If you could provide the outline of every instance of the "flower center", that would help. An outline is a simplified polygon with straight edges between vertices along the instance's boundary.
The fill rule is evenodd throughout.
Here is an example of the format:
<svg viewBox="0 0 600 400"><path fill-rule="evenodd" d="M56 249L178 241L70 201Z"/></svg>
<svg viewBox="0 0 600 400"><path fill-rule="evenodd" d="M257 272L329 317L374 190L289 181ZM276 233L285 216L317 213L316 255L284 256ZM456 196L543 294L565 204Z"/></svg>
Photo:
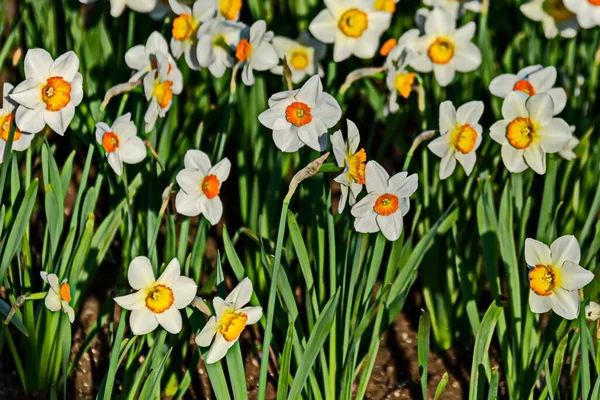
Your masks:
<svg viewBox="0 0 600 400"><path fill-rule="evenodd" d="M245 327L248 318L246 314L241 312L237 313L233 310L229 309L222 315L219 324L219 331L228 342L236 340L241 334Z"/></svg>
<svg viewBox="0 0 600 400"><path fill-rule="evenodd" d="M8 142L14 116L12 113L9 113L4 115L0 116L0 137L6 142ZM21 131L17 128L15 128L14 136L12 141L15 142L21 137Z"/></svg>
<svg viewBox="0 0 600 400"><path fill-rule="evenodd" d="M173 20L173 25L172 32L173 38L179 41L184 41L193 38L194 34L197 30L200 24L192 18L191 14L181 14Z"/></svg>
<svg viewBox="0 0 600 400"><path fill-rule="evenodd" d="M455 46L453 42L446 38L438 37L429 47L428 51L428 55L432 62L438 64L446 64L450 62L454 56L455 50Z"/></svg>
<svg viewBox="0 0 600 400"><path fill-rule="evenodd" d="M226 19L231 20L235 20L238 16L242 6L242 0L219 0L219 9L221 13Z"/></svg>
<svg viewBox="0 0 600 400"><path fill-rule="evenodd" d="M113 132L107 132L103 135L102 140L102 145L105 151L108 152L113 152L118 149L119 145L119 138L117 134Z"/></svg>
<svg viewBox="0 0 600 400"><path fill-rule="evenodd" d="M252 51L252 47L248 41L247 39L242 39L239 43L236 48L236 52L235 56L239 62L243 62L244 61L251 56Z"/></svg>
<svg viewBox="0 0 600 400"><path fill-rule="evenodd" d="M72 301L71 300L70 285L69 287L68 283L65 282L61 284L60 289L60 294L61 300L68 302Z"/></svg>
<svg viewBox="0 0 600 400"><path fill-rule="evenodd" d="M375 204L374 209L378 214L384 216L388 216L396 212L399 206L398 197L395 195L387 193L382 195L377 199Z"/></svg>
<svg viewBox="0 0 600 400"><path fill-rule="evenodd" d="M595 6L600 6L600 0L588 0L589 3Z"/></svg>
<svg viewBox="0 0 600 400"><path fill-rule="evenodd" d="M366 153L363 147L357 152L351 156L347 157L346 161L349 167L348 173L349 177L355 181L360 184L365 184L365 171Z"/></svg>
<svg viewBox="0 0 600 400"><path fill-rule="evenodd" d="M468 124L466 124L461 126L457 126L451 133L451 141L455 148L455 149L464 154L468 154L474 149L478 135L476 131Z"/></svg>
<svg viewBox="0 0 600 400"><path fill-rule="evenodd" d="M290 59L290 66L297 70L303 70L307 67L309 63L309 59L308 54L305 50L301 49L297 49L292 52Z"/></svg>
<svg viewBox="0 0 600 400"><path fill-rule="evenodd" d="M514 147L518 149L524 149L528 147L533 141L535 137L535 130L533 124L529 118L524 118L520 117L515 119L508 125L507 130L506 136L510 144Z"/></svg>
<svg viewBox="0 0 600 400"><path fill-rule="evenodd" d="M375 0L374 7L375 10L380 11L385 11L390 13L394 13L396 6L396 4L394 0Z"/></svg>
<svg viewBox="0 0 600 400"><path fill-rule="evenodd" d="M395 80L395 87L399 93L404 99L408 98L412 90L415 78L415 73L398 73Z"/></svg>
<svg viewBox="0 0 600 400"><path fill-rule="evenodd" d="M172 87L173 83L168 80L161 83L155 85L154 89L153 94L156 98L157 102L161 108L165 108L169 106L171 102L173 96L173 92Z"/></svg>
<svg viewBox="0 0 600 400"><path fill-rule="evenodd" d="M379 53L383 56L387 56L390 52L397 44L397 40L393 38L389 38L381 47Z"/></svg>
<svg viewBox="0 0 600 400"><path fill-rule="evenodd" d="M521 91L526 93L531 96L535 95L536 91L528 80L524 79L525 80L520 80L516 82L513 88L514 91Z"/></svg>
<svg viewBox="0 0 600 400"><path fill-rule="evenodd" d="M70 101L71 85L61 77L50 77L45 84L42 84L41 91L43 103L46 103L46 110L51 111L58 111L65 107Z"/></svg>
<svg viewBox="0 0 600 400"><path fill-rule="evenodd" d="M560 270L554 269L550 266L542 265L538 265L529 271L529 282L530 286L535 293L541 296L547 296L551 294L553 290L557 285L560 286Z"/></svg>
<svg viewBox="0 0 600 400"><path fill-rule="evenodd" d="M558 22L563 22L569 20L576 15L573 13L564 6L563 0L545 0L542 6L543 10L547 13ZM595 0L597 4L600 4L600 0Z"/></svg>
<svg viewBox="0 0 600 400"><path fill-rule="evenodd" d="M357 38L361 37L363 33L368 27L368 18L366 13L358 9L354 8L345 11L339 19L338 26L342 33L347 36L353 38Z"/></svg>
<svg viewBox="0 0 600 400"><path fill-rule="evenodd" d="M172 289L164 285L160 284L155 284L152 288L147 291L147 295L145 301L146 307L156 314L159 314L169 309L173 305L174 301L174 295Z"/></svg>
<svg viewBox="0 0 600 400"><path fill-rule="evenodd" d="M293 124L298 127L304 126L312 121L311 110L309 106L304 103L300 102L295 102L286 107L286 117L287 121Z"/></svg>
<svg viewBox="0 0 600 400"><path fill-rule="evenodd" d="M215 175L207 175L203 180L201 186L201 190L203 191L207 198L211 199L219 195L220 191L220 182Z"/></svg>

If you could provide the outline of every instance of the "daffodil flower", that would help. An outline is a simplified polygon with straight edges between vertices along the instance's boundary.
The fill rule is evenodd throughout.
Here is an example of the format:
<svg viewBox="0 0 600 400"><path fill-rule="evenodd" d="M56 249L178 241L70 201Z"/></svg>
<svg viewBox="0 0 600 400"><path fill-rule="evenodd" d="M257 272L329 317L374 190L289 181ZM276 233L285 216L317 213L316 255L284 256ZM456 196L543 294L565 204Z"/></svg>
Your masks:
<svg viewBox="0 0 600 400"><path fill-rule="evenodd" d="M168 67L169 73L180 74L175 61L171 56L169 52L169 47L166 40L159 31L154 31L149 36L145 45L138 45L134 46L125 53L125 61L129 68L136 71L129 80L129 82L136 82L146 75L151 71L157 72L163 63L168 63Z"/></svg>
<svg viewBox="0 0 600 400"><path fill-rule="evenodd" d="M415 56L410 58L409 64L418 72L433 72L439 85L444 87L451 83L455 76L456 71L461 72L470 72L475 70L481 65L481 53L478 47L471 42L475 32L476 26L474 22L470 22L457 29L455 19L452 15L440 8L436 8L428 14L424 24L424 35L419 38Z"/></svg>
<svg viewBox="0 0 600 400"><path fill-rule="evenodd" d="M593 301L591 301L586 305L585 310L586 318L590 321L595 321L599 319L600 317L600 304L597 303Z"/></svg>
<svg viewBox="0 0 600 400"><path fill-rule="evenodd" d="M172 36L170 46L174 57L179 58L183 53L186 62L189 67L194 70L199 70L200 66L197 57L198 30L201 24L214 17L216 9L209 7L213 4L213 0L196 0L193 5L193 9L174 0L168 0L173 12L178 16L173 19L172 28Z"/></svg>
<svg viewBox="0 0 600 400"><path fill-rule="evenodd" d="M197 336L195 340L197 345L201 347L210 347L206 356L205 361L208 365L217 362L223 358L231 347L238 341L241 334L246 327L259 321L262 316L262 309L260 306L252 307L243 307L250 302L253 291L251 282L248 278L244 278L238 285L224 300L218 296L213 299L213 306L215 311L215 315L210 317L205 326Z"/></svg>
<svg viewBox="0 0 600 400"><path fill-rule="evenodd" d="M95 134L97 142L104 148L107 158L109 164L119 177L122 173L123 163L131 164L135 164L143 161L147 154L145 145L141 138L137 137L137 129L135 125L131 120L131 115L128 113L116 119L110 128L106 123L102 122L96 124L96 130Z"/></svg>
<svg viewBox="0 0 600 400"><path fill-rule="evenodd" d="M4 155L5 147L9 139L12 126L15 118L14 111L17 105L9 96L13 88L12 84L4 83L3 88L3 101L2 106L0 109L0 163L4 162ZM34 137L34 134L21 131L17 126L15 128L11 150L18 151L24 151L29 147Z"/></svg>
<svg viewBox="0 0 600 400"><path fill-rule="evenodd" d="M544 174L546 170L546 153L555 153L565 149L572 136L572 132L569 126L563 119L553 118L554 108L551 96L545 92L531 96L520 91L516 91L509 94L504 101L502 107L502 114L504 119L496 122L490 129L490 136L497 142L502 145L501 153L504 164L508 170L514 173L522 172L529 167L539 174Z"/></svg>
<svg viewBox="0 0 600 400"><path fill-rule="evenodd" d="M10 98L21 106L16 109L16 125L22 132L39 133L47 123L52 130L63 136L74 115L76 106L80 104L83 98L82 75L78 72L79 66L79 61L75 53L70 51L53 60L50 54L45 49L29 49L24 59L26 80L19 84L10 94Z"/></svg>
<svg viewBox="0 0 600 400"><path fill-rule="evenodd" d="M438 7L446 11L457 19L465 13L465 11L470 11L476 13L481 12L481 0L423 0L423 4L427 6L434 7Z"/></svg>
<svg viewBox="0 0 600 400"><path fill-rule="evenodd" d="M579 26L575 15L565 7L563 0L532 0L520 6L521 12L528 18L536 22L542 22L545 38L552 39L559 35L565 38L572 38L576 36Z"/></svg>
<svg viewBox="0 0 600 400"><path fill-rule="evenodd" d="M523 68L516 74L503 74L493 79L490 83L489 89L492 94L497 97L504 98L510 93L514 91L519 91L531 96L540 93L548 93L552 98L554 106L554 111L553 115L558 115L565 107L567 102L567 98L565 90L559 87L553 87L557 78L557 73L556 68L552 66L546 67L539 65L534 65Z"/></svg>
<svg viewBox="0 0 600 400"><path fill-rule="evenodd" d="M286 58L289 69L290 67L292 83L299 83L307 76L318 75L322 77L324 74L323 68L318 62L325 57L326 51L326 46L321 42L312 38L308 32L303 31L297 41L281 36L275 36L272 41L273 46L278 54L280 59ZM283 66L276 66L270 70L271 72L278 75L283 75Z"/></svg>
<svg viewBox="0 0 600 400"><path fill-rule="evenodd" d="M406 34L401 37L397 43L393 38L386 43L390 44L386 48L382 47L381 52L383 55L387 55L385 65L388 67L386 77L386 85L389 91L388 99L384 111L384 115L394 114L399 110L398 95L405 99L408 99L413 90L416 77L415 73L408 70L406 67L412 54L411 47L406 45L406 40L410 37L416 38L418 35L418 30L412 30L416 35L412 34L408 36Z"/></svg>
<svg viewBox="0 0 600 400"><path fill-rule="evenodd" d="M595 26L600 26L600 0L564 0L564 6L570 11L576 15L577 21L581 27L587 29L592 28Z"/></svg>
<svg viewBox="0 0 600 400"><path fill-rule="evenodd" d="M50 311L55 312L61 310L67 314L71 323L73 323L75 316L73 308L68 304L71 300L71 294L70 287L65 278L60 284L56 274L50 274L41 270L40 275L43 281L50 285L50 289L45 298L45 305Z"/></svg>
<svg viewBox="0 0 600 400"><path fill-rule="evenodd" d="M580 305L578 289L582 288L593 280L594 274L579 265L581 254L579 244L573 235L561 236L553 242L550 247L538 241L528 238L525 243L525 259L529 269L529 283L530 289L529 304L533 313L545 313L551 309L561 317L571 320L578 317Z"/></svg>
<svg viewBox="0 0 600 400"><path fill-rule="evenodd" d="M123 308L131 311L129 322L133 335L143 335L153 331L159 324L170 333L177 334L182 330L182 318L179 309L183 309L191 303L196 294L197 286L192 279L182 276L179 261L175 258L171 260L160 277L156 280L149 258L142 256L138 256L131 261L127 272L129 284L137 292L124 296L115 297L114 301Z"/></svg>
<svg viewBox="0 0 600 400"><path fill-rule="evenodd" d="M333 179L341 185L341 194L338 205L338 212L341 213L344 209L347 201L350 206L353 206L365 183L365 172L366 152L362 147L359 151L360 135L358 129L351 120L347 120L348 134L348 142L344 141L341 131L339 130L332 135L331 140L334 154L338 167L344 168L341 174Z"/></svg>
<svg viewBox="0 0 600 400"><path fill-rule="evenodd" d="M211 19L201 25L198 32L197 58L201 67L207 67L213 76L219 78L223 76L227 68L232 68L234 60L232 53L232 49L236 47L240 40L241 31L245 26L239 23L222 20Z"/></svg>
<svg viewBox="0 0 600 400"><path fill-rule="evenodd" d="M399 238L403 228L403 218L410 209L409 197L418 189L418 177L415 173L409 176L407 172L401 172L391 177L380 164L375 161L368 161L365 172L366 187L368 194L352 207L351 213L355 218L354 227L357 232L368 233L381 231L388 240L394 241Z"/></svg>
<svg viewBox="0 0 600 400"><path fill-rule="evenodd" d="M212 225L216 225L222 217L223 207L219 196L222 183L228 178L230 172L231 164L227 157L213 166L205 153L199 150L188 150L185 155L184 160L184 169L177 174L176 179L180 189L176 197L176 201L175 205L178 213L187 216L195 216L203 214Z"/></svg>
<svg viewBox="0 0 600 400"><path fill-rule="evenodd" d="M294 152L305 145L307 145L317 151L325 150L327 143L327 130L335 125L341 117L341 109L335 98L324 92L320 77L316 75L307 80L301 89L277 93L270 98L268 102L270 108L260 114L258 118L262 125L273 130L272 136L277 147L284 152Z"/></svg>
<svg viewBox="0 0 600 400"><path fill-rule="evenodd" d="M144 118L145 122L145 131L149 132L153 129L158 117L164 118L172 103L173 95L181 93L183 86L182 81L183 81L181 73L178 69L172 69L170 65L165 58L161 54L157 54L158 65L158 69L157 73L150 73L145 76L143 82L144 91L146 98L150 102Z"/></svg>
<svg viewBox="0 0 600 400"><path fill-rule="evenodd" d="M270 42L273 36L266 31L266 24L264 20L257 20L249 29L248 38L244 38L240 40L236 47L236 51L235 55L239 63L243 63L242 76L242 80L244 84L249 86L254 84L254 80L253 70L262 71L269 70L277 65L278 61L278 56L276 50Z"/></svg>
<svg viewBox="0 0 600 400"><path fill-rule="evenodd" d="M392 15L388 12L375 10L373 0L325 0L326 9L322 10L312 21L309 26L310 33L323 43L334 43L334 53L333 58L335 62L341 62L353 55L365 59L372 58L377 52L380 37L390 25Z"/></svg>
<svg viewBox="0 0 600 400"><path fill-rule="evenodd" d="M467 176L472 172L476 161L476 151L481 143L483 130L479 122L484 110L484 104L480 101L474 101L461 105L457 111L451 101L446 101L440 104L439 117L439 130L441 136L430 143L428 147L435 155L441 158L439 173L440 179L445 179L451 175L455 169L457 161L461 164Z"/></svg>

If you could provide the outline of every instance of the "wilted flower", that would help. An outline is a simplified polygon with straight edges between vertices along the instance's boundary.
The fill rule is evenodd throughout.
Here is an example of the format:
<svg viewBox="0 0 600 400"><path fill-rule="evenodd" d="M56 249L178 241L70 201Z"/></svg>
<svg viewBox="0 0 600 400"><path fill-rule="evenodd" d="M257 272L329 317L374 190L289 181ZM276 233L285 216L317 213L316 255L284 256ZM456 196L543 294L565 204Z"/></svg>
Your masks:
<svg viewBox="0 0 600 400"><path fill-rule="evenodd" d="M559 35L565 38L573 38L576 34L579 27L575 15L566 8L562 0L532 0L520 6L521 12L530 19L537 22L542 22L544 33L546 38L551 39Z"/></svg>
<svg viewBox="0 0 600 400"><path fill-rule="evenodd" d="M440 179L445 179L451 175L455 169L457 160L462 165L467 177L472 171L476 161L476 151L481 143L483 130L479 122L484 110L484 104L480 101L473 101L462 105L456 110L451 101L446 101L440 104L439 117L439 130L441 136L430 143L428 147L434 154L441 158L439 173Z"/></svg>
<svg viewBox="0 0 600 400"><path fill-rule="evenodd" d="M224 300L218 296L213 299L213 306L215 311L215 315L210 317L203 329L196 337L196 345L203 347L211 346L204 361L208 364L212 364L222 359L227 353L230 348L238 341L241 334L246 326L254 324L259 321L262 316L262 309L260 306L252 307L243 307L250 301L253 291L251 282L248 278L244 278L232 292Z"/></svg>
<svg viewBox="0 0 600 400"><path fill-rule="evenodd" d="M172 69L167 61L162 54L157 54L158 66L158 72L147 74L143 81L144 91L146 98L150 103L144 117L145 123L145 131L149 132L154 128L157 117L164 118L172 103L173 95L181 93L183 86L183 79L181 73L178 69Z"/></svg>
<svg viewBox="0 0 600 400"><path fill-rule="evenodd" d="M410 208L409 198L418 188L418 177L415 173L409 176L407 172L401 172L391 177L380 164L374 161L368 161L365 172L367 195L352 207L351 213L355 217L354 226L357 232L369 233L381 231L388 240L394 241L399 238L403 228L403 218L408 212Z"/></svg>
<svg viewBox="0 0 600 400"><path fill-rule="evenodd" d="M281 36L275 36L272 41L273 46L281 59L286 58L288 66L291 72L292 83L300 83L307 75L310 76L318 74L320 76L324 75L323 69L318 61L324 58L326 51L326 46L321 42L311 37L305 30L300 36L297 41ZM270 71L278 75L283 75L283 66L276 66Z"/></svg>
<svg viewBox="0 0 600 400"><path fill-rule="evenodd" d="M208 156L203 152L199 150L188 150L185 155L184 160L184 169L177 174L176 179L180 189L176 197L176 208L178 213L188 216L195 216L203 214L212 225L217 224L222 217L223 207L219 195L222 183L228 178L231 166L230 160L225 158L212 167Z"/></svg>
<svg viewBox="0 0 600 400"><path fill-rule="evenodd" d="M600 317L600 304L597 303L593 301L591 301L587 304L585 308L586 318L590 321L595 321L599 319Z"/></svg>
<svg viewBox="0 0 600 400"><path fill-rule="evenodd" d="M324 43L334 43L334 51L333 58L335 62L343 61L353 55L365 59L372 58L377 52L380 36L389 27L391 20L391 14L386 11L376 11L372 0L330 0L325 2L327 8L321 11L312 21L309 26L310 33Z"/></svg>
<svg viewBox="0 0 600 400"><path fill-rule="evenodd" d="M240 34L245 25L227 21L221 21L212 19L202 24L198 32L197 58L201 67L207 67L212 75L218 78L223 76L226 69L232 67L234 60L232 54L232 48L236 47L240 40Z"/></svg>
<svg viewBox="0 0 600 400"><path fill-rule="evenodd" d="M2 108L0 108L0 163L4 162L4 157L5 147L10 137L10 132L12 128L14 120L14 110L17 105L9 96L13 88L12 84L4 83L3 88L3 99ZM11 149L17 151L24 151L29 147L34 137L33 133L22 132L19 128L15 126L15 130L13 136L13 140Z"/></svg>
<svg viewBox="0 0 600 400"><path fill-rule="evenodd" d="M448 12L436 7L427 17L424 26L424 35L419 38L415 56L410 58L409 65L419 72L434 72L436 80L440 86L447 86L454 79L456 71L461 72L470 72L475 70L481 65L481 53L478 47L471 42L474 35L476 26L474 22L470 22L456 30L456 20Z"/></svg>
<svg viewBox="0 0 600 400"><path fill-rule="evenodd" d="M64 134L75 114L75 107L81 103L83 97L82 76L78 71L79 67L79 60L75 53L70 51L53 60L50 54L45 49L29 49L24 59L26 80L18 85L10 94L10 98L20 105L16 112L16 125L22 132L39 133L47 123L52 130L61 135Z"/></svg>
<svg viewBox="0 0 600 400"><path fill-rule="evenodd" d="M253 70L262 71L268 70L276 66L278 62L278 56L276 50L270 42L273 36L266 31L266 24L264 20L258 20L249 28L248 38L244 38L240 40L236 47L236 57L239 63L243 63L242 76L243 83L247 85L253 85L255 80L253 74Z"/></svg>
<svg viewBox="0 0 600 400"><path fill-rule="evenodd" d="M155 31L150 34L145 45L138 45L134 46L125 53L125 61L129 68L133 69L135 72L129 80L131 82L135 82L142 78L150 71L158 71L162 64L167 63L168 65L169 73L174 70L180 74L176 64L170 54L167 42L160 32ZM154 78L150 75L150 79Z"/></svg>
<svg viewBox="0 0 600 400"><path fill-rule="evenodd" d="M344 168L341 174L333 179L341 185L341 194L338 205L338 212L341 213L344 209L347 201L350 206L353 206L365 183L365 172L366 152L362 147L359 151L360 135L358 129L351 120L347 120L348 132L348 142L344 141L341 130L336 131L331 138L334 155L338 166Z"/></svg>
<svg viewBox="0 0 600 400"><path fill-rule="evenodd" d="M143 335L153 331L159 324L170 333L177 334L182 330L182 318L179 310L184 308L190 304L196 295L197 286L192 279L182 276L179 262L176 258L172 259L158 279L156 279L149 258L142 256L138 256L131 261L127 272L129 284L136 292L125 296L115 297L114 301L124 309L132 310L129 321L132 333L136 335Z"/></svg>
<svg viewBox="0 0 600 400"><path fill-rule="evenodd" d="M554 106L554 111L553 115L559 114L566 107L567 98L565 90L559 87L553 87L557 78L557 72L555 67L551 66L545 68L539 65L525 67L516 74L502 74L492 80L489 87L490 92L495 96L504 98L510 93L514 91L519 91L525 93L530 96L540 93L548 93L552 98Z"/></svg>
<svg viewBox="0 0 600 400"><path fill-rule="evenodd" d="M194 70L200 69L200 65L197 58L198 29L202 23L212 18L215 14L215 10L206 7L206 3L212 3L212 0L196 0L191 8L174 0L169 0L169 4L173 10L177 17L173 19L172 28L172 36L170 46L174 57L179 58L183 53L186 62L189 67Z"/></svg>
<svg viewBox="0 0 600 400"><path fill-rule="evenodd" d="M538 241L528 238L525 242L525 259L529 269L529 283L530 289L529 304L533 313L545 313L551 309L561 317L571 320L577 318L579 313L580 303L578 290L593 280L594 274L579 265L581 254L579 244L573 235L561 236L553 242L550 247Z"/></svg>
<svg viewBox="0 0 600 400"><path fill-rule="evenodd" d="M497 142L502 145L501 153L504 164L509 171L519 173L530 167L538 174L544 174L546 169L546 153L555 153L565 148L572 136L572 132L569 126L563 119L553 118L554 106L551 96L546 93L542 93L530 96L520 91L516 91L509 94L503 102L502 109L503 120L497 121L490 129L490 136Z"/></svg>
<svg viewBox="0 0 600 400"><path fill-rule="evenodd" d="M576 15L577 21L581 27L587 29L592 28L595 26L600 26L600 0L564 0L564 6L570 11Z"/></svg>
<svg viewBox="0 0 600 400"><path fill-rule="evenodd" d="M306 144L315 150L322 151L327 147L327 130L335 125L341 117L341 109L335 98L324 92L321 81L319 76L315 75L304 84L301 89L277 93L270 98L268 102L270 108L260 114L258 118L262 125L273 130L273 138L277 147L284 152L294 152Z"/></svg>
<svg viewBox="0 0 600 400"><path fill-rule="evenodd" d="M69 304L72 298L71 297L70 287L66 279L59 284L58 278L56 274L49 274L41 270L40 275L44 282L48 283L51 286L45 298L45 305L49 310L53 312L61 310L67 314L71 323L73 323L75 317L73 308Z"/></svg>
<svg viewBox="0 0 600 400"><path fill-rule="evenodd" d="M116 119L111 128L105 122L100 122L96 124L96 140L105 150L108 162L117 175L122 175L123 163L134 164L141 162L146 156L146 149L143 140L136 136L137 130L136 126L131 120L131 115L128 113Z"/></svg>

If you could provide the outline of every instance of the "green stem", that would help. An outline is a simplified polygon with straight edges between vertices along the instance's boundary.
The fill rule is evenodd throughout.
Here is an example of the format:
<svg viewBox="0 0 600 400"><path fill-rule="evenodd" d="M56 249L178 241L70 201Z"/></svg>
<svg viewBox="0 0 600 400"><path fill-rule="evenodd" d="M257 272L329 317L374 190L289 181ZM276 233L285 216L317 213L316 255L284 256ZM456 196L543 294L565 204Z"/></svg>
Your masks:
<svg viewBox="0 0 600 400"><path fill-rule="evenodd" d="M585 308L582 300L582 305L579 316L579 327L581 362L581 371L582 399L588 399L591 385L590 377L589 352L587 339L586 335L588 331L587 321L585 317Z"/></svg>

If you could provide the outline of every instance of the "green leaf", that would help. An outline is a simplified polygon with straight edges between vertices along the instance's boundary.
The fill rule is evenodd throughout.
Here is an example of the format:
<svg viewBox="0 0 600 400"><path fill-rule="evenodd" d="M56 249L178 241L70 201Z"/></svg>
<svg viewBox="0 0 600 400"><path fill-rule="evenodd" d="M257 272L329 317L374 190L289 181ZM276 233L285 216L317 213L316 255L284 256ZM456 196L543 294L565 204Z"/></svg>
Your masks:
<svg viewBox="0 0 600 400"><path fill-rule="evenodd" d="M448 382L449 377L447 372L444 372L440 381L437 387L434 395L433 400L437 400L440 399L445 389Z"/></svg>
<svg viewBox="0 0 600 400"><path fill-rule="evenodd" d="M291 360L293 345L295 330L293 323L291 321L287 330L286 339L284 346L280 364L280 369L277 390L277 400L287 400L288 390L291 380L290 372L291 368Z"/></svg>
<svg viewBox="0 0 600 400"><path fill-rule="evenodd" d="M29 332L23 323L20 317L18 312L15 312L12 317L10 322L20 331L26 336L29 336ZM4 301L5 300L0 299L0 313L4 314L3 323L4 323L5 318L8 316L11 310L11 306Z"/></svg>
<svg viewBox="0 0 600 400"><path fill-rule="evenodd" d="M428 360L430 340L430 333L431 321L428 311L423 310L419 321L417 342L418 354L418 362L421 378L420 377L422 393L424 399L428 398L427 394L428 374Z"/></svg>

